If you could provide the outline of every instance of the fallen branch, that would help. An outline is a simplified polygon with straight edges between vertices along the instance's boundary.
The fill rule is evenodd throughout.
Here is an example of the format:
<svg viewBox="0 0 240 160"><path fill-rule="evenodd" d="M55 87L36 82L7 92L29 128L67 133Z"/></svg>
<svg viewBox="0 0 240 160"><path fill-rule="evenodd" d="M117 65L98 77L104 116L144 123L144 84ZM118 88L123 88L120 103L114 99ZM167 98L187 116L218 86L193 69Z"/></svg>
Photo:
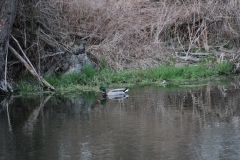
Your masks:
<svg viewBox="0 0 240 160"><path fill-rule="evenodd" d="M18 41L11 35L11 36L18 46L20 50L24 56L24 57L26 60L28 64L36 74L38 79L40 80L40 78L35 69L28 58L27 57L20 45Z"/></svg>
<svg viewBox="0 0 240 160"><path fill-rule="evenodd" d="M190 25L194 25L202 23L204 20L209 24L219 22L223 22L223 17L216 17L213 19L207 18L209 17L203 17L205 18L201 18L197 21L195 21L189 20L177 25L177 27L181 27L182 28Z"/></svg>
<svg viewBox="0 0 240 160"><path fill-rule="evenodd" d="M177 58L181 60L188 61L198 62L199 60L199 58L195 58L190 56L177 56Z"/></svg>
<svg viewBox="0 0 240 160"><path fill-rule="evenodd" d="M212 54L212 53L196 52L195 53L189 52L189 55L198 57L203 56L213 55ZM186 55L186 52L176 52L174 53L178 55L179 54L182 55L180 54Z"/></svg>
<svg viewBox="0 0 240 160"><path fill-rule="evenodd" d="M41 40L53 48L57 48L61 51L68 52L70 52L67 47L66 47L62 45L52 37L44 32L43 30L39 29L40 34L38 35Z"/></svg>
<svg viewBox="0 0 240 160"><path fill-rule="evenodd" d="M33 68L22 58L14 48L10 45L9 44L9 48L14 55L19 59L30 72L33 76L37 77L41 83L42 86L43 84L48 87L52 90L55 90L55 88L51 85L43 78L37 74Z"/></svg>
<svg viewBox="0 0 240 160"><path fill-rule="evenodd" d="M41 57L41 59L42 59L54 56L63 54L65 53L61 51L56 53L50 54L48 54Z"/></svg>
<svg viewBox="0 0 240 160"><path fill-rule="evenodd" d="M190 55L195 56L206 56L211 55L211 53L197 52L193 53L189 53Z"/></svg>

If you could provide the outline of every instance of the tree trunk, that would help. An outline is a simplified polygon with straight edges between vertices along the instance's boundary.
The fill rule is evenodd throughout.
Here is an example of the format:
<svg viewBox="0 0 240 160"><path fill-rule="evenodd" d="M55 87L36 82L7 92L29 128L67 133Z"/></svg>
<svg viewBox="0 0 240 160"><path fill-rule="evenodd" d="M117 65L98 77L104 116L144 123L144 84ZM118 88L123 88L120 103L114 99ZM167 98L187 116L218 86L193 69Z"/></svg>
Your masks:
<svg viewBox="0 0 240 160"><path fill-rule="evenodd" d="M5 72L6 56L8 51L9 41L9 37L11 33L12 27L16 16L17 10L17 8L19 0L0 0L0 94L8 92L11 92L12 90L6 79Z"/></svg>

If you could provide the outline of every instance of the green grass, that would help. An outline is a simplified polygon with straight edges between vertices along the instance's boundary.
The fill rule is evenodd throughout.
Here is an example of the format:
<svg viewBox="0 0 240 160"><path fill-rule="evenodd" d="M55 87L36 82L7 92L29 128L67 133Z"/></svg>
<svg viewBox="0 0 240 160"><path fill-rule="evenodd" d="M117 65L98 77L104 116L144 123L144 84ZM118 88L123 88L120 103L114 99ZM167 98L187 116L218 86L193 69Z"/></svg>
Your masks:
<svg viewBox="0 0 240 160"><path fill-rule="evenodd" d="M229 75L232 71L232 67L230 63L226 62L226 63L219 64L214 67L210 68L200 64L196 66L182 67L176 68L172 66L162 66L154 68L150 68L142 70L132 70L116 71L105 66L99 70L96 69L91 66L87 65L83 67L81 75L76 73L68 75L54 76L44 77L48 82L56 88L56 90L61 92L68 91L96 90L99 86L104 85L108 86L120 84L125 86L130 85L139 84L143 84L159 82L166 80L174 84L177 84L185 82L193 81L197 81L211 77L222 75ZM22 79L18 85L18 90L23 91L33 91L37 90L34 83L28 83Z"/></svg>

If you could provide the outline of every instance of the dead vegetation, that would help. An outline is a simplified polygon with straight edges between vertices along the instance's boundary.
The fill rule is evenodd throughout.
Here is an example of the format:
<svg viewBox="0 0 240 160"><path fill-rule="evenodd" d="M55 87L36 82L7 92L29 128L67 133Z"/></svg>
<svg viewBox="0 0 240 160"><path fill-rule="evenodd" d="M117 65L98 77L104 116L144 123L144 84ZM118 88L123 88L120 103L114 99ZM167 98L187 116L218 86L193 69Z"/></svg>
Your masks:
<svg viewBox="0 0 240 160"><path fill-rule="evenodd" d="M87 51L90 58L97 64L101 61L106 62L109 66L118 70L129 68L143 68L157 66L166 63L172 63L172 59L177 57L183 60L187 60L194 61L193 58L198 58L201 53L205 56L210 54L219 58L224 58L229 57L238 63L240 28L240 2L237 0L220 1L216 0L170 0L110 0L35 0L31 1L22 1L14 28L13 35L20 43L29 58L30 58L38 72L45 73L54 63L56 71L61 72L62 61L73 45L77 36L87 41ZM22 69L20 64L14 60L8 63L16 72ZM192 56L197 53L198 56Z"/></svg>

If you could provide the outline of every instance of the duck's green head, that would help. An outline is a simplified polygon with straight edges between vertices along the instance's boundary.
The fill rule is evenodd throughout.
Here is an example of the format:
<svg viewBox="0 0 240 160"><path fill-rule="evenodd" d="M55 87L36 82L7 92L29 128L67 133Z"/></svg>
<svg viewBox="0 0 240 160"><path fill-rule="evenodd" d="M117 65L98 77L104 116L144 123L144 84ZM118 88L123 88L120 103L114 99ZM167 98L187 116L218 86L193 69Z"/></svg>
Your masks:
<svg viewBox="0 0 240 160"><path fill-rule="evenodd" d="M98 89L101 91L105 93L106 93L106 90L104 86L102 86Z"/></svg>

